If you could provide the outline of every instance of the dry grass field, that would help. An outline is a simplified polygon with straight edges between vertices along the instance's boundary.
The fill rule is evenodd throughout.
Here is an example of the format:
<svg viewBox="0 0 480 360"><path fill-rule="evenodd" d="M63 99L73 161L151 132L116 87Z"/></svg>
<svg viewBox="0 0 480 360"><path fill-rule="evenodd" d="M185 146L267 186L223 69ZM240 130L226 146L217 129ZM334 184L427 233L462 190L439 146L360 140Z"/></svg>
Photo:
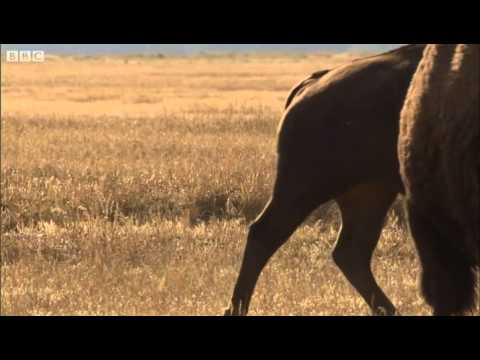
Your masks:
<svg viewBox="0 0 480 360"><path fill-rule="evenodd" d="M228 304L241 260L247 225L260 211L268 198L275 174L275 133L289 88L311 72L348 61L354 55L258 55L175 57L48 57L43 64L1 64L1 315L221 315ZM332 262L330 254L340 222L335 205L321 207L272 259L260 278L251 306L251 315L369 315L369 310ZM392 212L375 255L373 266L377 279L402 314L418 315L430 314L417 289L418 264L411 240Z"/></svg>

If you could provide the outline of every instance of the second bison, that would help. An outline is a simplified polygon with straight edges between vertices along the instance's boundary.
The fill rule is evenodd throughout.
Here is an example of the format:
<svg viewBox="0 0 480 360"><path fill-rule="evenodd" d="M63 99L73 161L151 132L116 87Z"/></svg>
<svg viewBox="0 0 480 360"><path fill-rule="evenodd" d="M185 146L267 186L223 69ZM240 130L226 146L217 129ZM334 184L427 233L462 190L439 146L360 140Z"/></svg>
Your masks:
<svg viewBox="0 0 480 360"><path fill-rule="evenodd" d="M479 44L430 44L425 50L424 55L411 84L401 116L399 147L400 168L406 192L406 200L410 229L416 245L422 267L421 284L424 297L432 307L435 315L462 314L473 309L475 305L475 288L478 281L478 267L480 262L480 141L479 96Z"/></svg>

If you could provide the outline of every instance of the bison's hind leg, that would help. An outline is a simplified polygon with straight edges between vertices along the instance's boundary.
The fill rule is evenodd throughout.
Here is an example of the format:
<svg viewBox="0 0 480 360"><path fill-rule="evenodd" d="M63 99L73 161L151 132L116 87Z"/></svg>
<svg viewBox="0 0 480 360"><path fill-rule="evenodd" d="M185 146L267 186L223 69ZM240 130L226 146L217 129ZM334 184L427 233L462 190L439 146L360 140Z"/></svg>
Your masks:
<svg viewBox="0 0 480 360"><path fill-rule="evenodd" d="M366 184L357 186L337 199L342 215L342 226L333 255L333 259L347 279L360 294L376 315L394 315L396 311L394 306L378 285L371 270L371 258L379 239L386 215L399 190L392 181L382 183Z"/></svg>
<svg viewBox="0 0 480 360"><path fill-rule="evenodd" d="M285 191L274 194L263 212L249 228L247 240L240 272L239 276L236 283L230 307L225 313L225 315L247 315L251 298L257 281L261 272L271 257L288 239L296 229L304 220L318 205L314 196L308 196L311 194L298 194L294 191Z"/></svg>
<svg viewBox="0 0 480 360"><path fill-rule="evenodd" d="M443 232L449 228L443 224L439 225L440 219L433 220L429 215L430 211L421 211L411 201L407 201L407 205L410 229L417 248L422 268L421 279L421 290L426 301L433 309L434 315L448 315L463 314L473 309L475 304L476 273L474 263L469 261L469 257L458 247L458 237L463 235L460 230L457 234Z"/></svg>

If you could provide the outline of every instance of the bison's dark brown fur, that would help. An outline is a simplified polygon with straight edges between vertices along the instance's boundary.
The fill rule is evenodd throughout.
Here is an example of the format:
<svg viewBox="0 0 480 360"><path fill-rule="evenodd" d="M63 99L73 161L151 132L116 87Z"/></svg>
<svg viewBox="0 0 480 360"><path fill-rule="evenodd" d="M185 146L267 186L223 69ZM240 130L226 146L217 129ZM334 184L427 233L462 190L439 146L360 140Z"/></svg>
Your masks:
<svg viewBox="0 0 480 360"><path fill-rule="evenodd" d="M437 315L462 314L472 309L475 304L475 284L478 280L478 266L480 262L480 133L479 104L479 45L449 44L438 45L434 44L428 46L410 87L402 114L399 143L399 155L402 177L406 191L406 202L411 232L417 248L422 267L421 283L423 295Z"/></svg>
<svg viewBox="0 0 480 360"><path fill-rule="evenodd" d="M382 229L385 216L398 193L402 191L397 152L398 131L400 114L409 85L423 53L424 45L416 44L376 56L361 59L329 71L317 72L294 88L287 100L287 107L280 126L278 137L278 156L277 175L272 196L264 211L250 227L244 257L227 315L245 315L259 275L270 258L288 239L295 230L316 207L330 200L336 200L342 213L342 226L332 258L353 286L376 313L395 314L395 307L377 284L370 269L370 261Z"/></svg>

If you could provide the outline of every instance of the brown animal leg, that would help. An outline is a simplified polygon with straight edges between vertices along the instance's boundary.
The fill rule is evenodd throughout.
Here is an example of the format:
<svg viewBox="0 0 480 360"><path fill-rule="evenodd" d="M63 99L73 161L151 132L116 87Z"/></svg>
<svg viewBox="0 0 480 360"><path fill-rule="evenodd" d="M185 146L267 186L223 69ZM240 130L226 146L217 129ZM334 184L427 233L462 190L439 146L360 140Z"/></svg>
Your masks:
<svg viewBox="0 0 480 360"><path fill-rule="evenodd" d="M433 309L433 315L442 316L462 314L473 309L475 302L475 293L476 277L474 261L472 255L461 251L455 243L448 241L449 238L460 238L464 235L460 229L454 233L444 233L439 226L438 222L448 223L449 219L439 219L437 214L437 218L431 219L432 211L418 209L413 202L406 200L409 217L409 226L422 264L421 283L422 292L427 302Z"/></svg>
<svg viewBox="0 0 480 360"><path fill-rule="evenodd" d="M395 315L395 307L380 288L376 282L371 270L371 258L380 236L386 214L397 194L397 190L387 185L377 184L359 185L336 200L342 213L342 226L336 246L333 252L333 258L335 262L349 281L365 300L376 315Z"/></svg>
<svg viewBox="0 0 480 360"><path fill-rule="evenodd" d="M250 300L254 290L258 277L270 258L288 239L296 229L316 206L318 203L314 201L312 197L305 196L296 198L274 195L264 211L254 223L250 227L240 273L235 287L230 307L225 313L225 315L246 315L248 311Z"/></svg>

